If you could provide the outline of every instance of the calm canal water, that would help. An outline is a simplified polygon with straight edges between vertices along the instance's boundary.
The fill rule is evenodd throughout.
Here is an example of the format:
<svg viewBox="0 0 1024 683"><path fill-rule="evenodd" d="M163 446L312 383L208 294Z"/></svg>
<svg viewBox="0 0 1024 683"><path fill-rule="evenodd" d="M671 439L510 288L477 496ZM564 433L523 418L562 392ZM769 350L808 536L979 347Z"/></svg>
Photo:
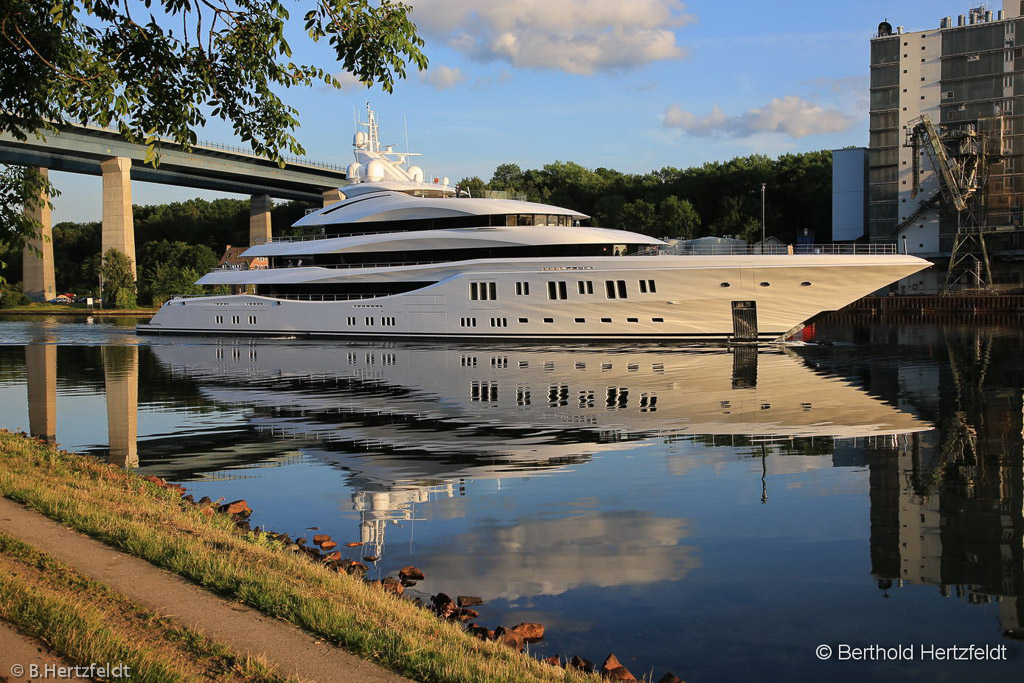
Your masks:
<svg viewBox="0 0 1024 683"><path fill-rule="evenodd" d="M719 347L439 345L136 337L131 321L69 322L39 319L0 321L0 426L50 436L66 448L95 454L184 484L193 495L249 500L253 523L298 536L311 526L380 557L370 576L383 577L410 563L425 570L424 592L482 596L481 623L492 627L536 620L547 625L546 641L530 648L541 655L576 654L598 662L612 651L636 674L670 670L689 681L806 680L1020 680L1024 651L1024 492L1022 413L1024 327L1019 322L958 324L825 320L817 326L821 344L731 352ZM913 661L820 661L814 651L820 646L914 646ZM922 661L919 647L1006 645L1008 661Z"/></svg>

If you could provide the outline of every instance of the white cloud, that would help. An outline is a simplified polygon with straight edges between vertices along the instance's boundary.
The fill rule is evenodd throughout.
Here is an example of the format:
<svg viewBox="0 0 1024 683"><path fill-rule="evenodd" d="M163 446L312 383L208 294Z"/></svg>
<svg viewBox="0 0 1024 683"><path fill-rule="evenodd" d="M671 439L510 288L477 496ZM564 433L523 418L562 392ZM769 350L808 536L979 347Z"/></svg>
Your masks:
<svg viewBox="0 0 1024 683"><path fill-rule="evenodd" d="M340 89L344 92L346 92L358 89L366 89L368 84L359 80L356 76L351 73L342 71L332 74L333 77L339 81L341 85Z"/></svg>
<svg viewBox="0 0 1024 683"><path fill-rule="evenodd" d="M414 10L412 17L422 34L482 61L502 61L521 68L549 69L578 74L621 70L640 66L652 61L682 58L687 53L676 41L674 29L693 22L694 16L683 13L684 5L678 0L519 0L513 3L502 0L411 0Z"/></svg>
<svg viewBox="0 0 1024 683"><path fill-rule="evenodd" d="M768 104L760 108L752 109L738 116L729 116L716 106L708 115L701 117L683 109L676 103L667 108L663 116L663 126L670 128L680 128L697 137L718 136L732 138L748 137L760 133L781 133L794 138L800 138L816 134L841 132L847 130L853 123L853 119L839 110L825 108L795 96L788 96L781 99L775 98Z"/></svg>
<svg viewBox="0 0 1024 683"><path fill-rule="evenodd" d="M453 68L441 65L443 66L431 67L425 72L420 75L423 81L429 84L438 90L443 90L450 89L463 82L466 78L459 67Z"/></svg>

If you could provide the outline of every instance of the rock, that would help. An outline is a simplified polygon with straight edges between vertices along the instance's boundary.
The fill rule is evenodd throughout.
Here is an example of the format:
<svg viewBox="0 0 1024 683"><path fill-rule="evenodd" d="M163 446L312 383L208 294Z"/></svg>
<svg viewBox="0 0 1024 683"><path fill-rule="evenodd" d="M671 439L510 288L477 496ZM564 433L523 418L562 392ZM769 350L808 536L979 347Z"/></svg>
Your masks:
<svg viewBox="0 0 1024 683"><path fill-rule="evenodd" d="M470 596L457 596L457 603L459 607L467 607L483 605L484 601L480 597Z"/></svg>
<svg viewBox="0 0 1024 683"><path fill-rule="evenodd" d="M469 619L474 619L479 617L479 613L475 610L468 608L459 608L459 615L460 619L465 617Z"/></svg>
<svg viewBox="0 0 1024 683"><path fill-rule="evenodd" d="M603 677L610 680L629 681L634 681L637 679L621 663L614 654L609 654L601 667L600 672Z"/></svg>
<svg viewBox="0 0 1024 683"><path fill-rule="evenodd" d="M349 543L345 543L346 547L357 547L363 545L363 543L359 542L351 542Z"/></svg>
<svg viewBox="0 0 1024 683"><path fill-rule="evenodd" d="M393 577L388 577L380 581L381 585L384 590L398 595L403 595L404 589L399 580Z"/></svg>
<svg viewBox="0 0 1024 683"><path fill-rule="evenodd" d="M341 551L333 551L326 555L327 559L333 561L337 561L341 559Z"/></svg>
<svg viewBox="0 0 1024 683"><path fill-rule="evenodd" d="M237 500L230 503L223 504L218 508L220 512L231 515L239 515L243 517L247 517L251 515L252 511L247 504L245 500Z"/></svg>
<svg viewBox="0 0 1024 683"><path fill-rule="evenodd" d="M567 668L571 668L582 671L586 673L592 673L596 670L594 664L589 660L574 655L569 662Z"/></svg>
<svg viewBox="0 0 1024 683"><path fill-rule="evenodd" d="M286 549L293 552L299 552L301 547L294 543L292 543L287 545Z"/></svg>
<svg viewBox="0 0 1024 683"><path fill-rule="evenodd" d="M544 633L544 625L537 623L521 623L509 629L521 635L525 639L530 641L543 639Z"/></svg>
<svg viewBox="0 0 1024 683"><path fill-rule="evenodd" d="M251 526L248 521L242 520L238 520L236 523L236 527L243 531L243 532L247 532L251 531Z"/></svg>
<svg viewBox="0 0 1024 683"><path fill-rule="evenodd" d="M345 568L346 573L357 578L363 578L368 571L368 567L361 563L352 560Z"/></svg>
<svg viewBox="0 0 1024 683"><path fill-rule="evenodd" d="M319 528L315 526L311 527L308 527L305 529L310 530L319 530Z"/></svg>
<svg viewBox="0 0 1024 683"><path fill-rule="evenodd" d="M183 496L183 500L187 501L189 503L193 504L195 503L194 496L190 494Z"/></svg>
<svg viewBox="0 0 1024 683"><path fill-rule="evenodd" d="M314 544L320 545L326 542L331 540L330 536L326 534L316 534L313 538Z"/></svg>
<svg viewBox="0 0 1024 683"><path fill-rule="evenodd" d="M379 560L379 557L374 555L368 555L363 558L364 563L365 562L371 562L371 563L375 562ZM397 578L396 581L398 580Z"/></svg>
<svg viewBox="0 0 1024 683"><path fill-rule="evenodd" d="M558 667L562 666L560 657L556 655L552 656L542 659L541 661L552 666Z"/></svg>
<svg viewBox="0 0 1024 683"><path fill-rule="evenodd" d="M301 545L299 546L304 545L307 541L306 537L300 537L295 540L295 544Z"/></svg>
<svg viewBox="0 0 1024 683"><path fill-rule="evenodd" d="M207 505L213 502L208 496L203 496L197 503L197 505Z"/></svg>
<svg viewBox="0 0 1024 683"><path fill-rule="evenodd" d="M411 587L416 585L417 583L418 582L406 579L401 579L401 582L404 587Z"/></svg>
<svg viewBox="0 0 1024 683"><path fill-rule="evenodd" d="M150 475L143 477L143 480L147 481L156 485L162 487L166 484L165 480L161 478L154 475Z"/></svg>
<svg viewBox="0 0 1024 683"><path fill-rule="evenodd" d="M399 572L399 578L420 581L425 579L423 572L414 566L405 566Z"/></svg>
<svg viewBox="0 0 1024 683"><path fill-rule="evenodd" d="M685 683L683 680L677 677L673 674L671 672L667 672L663 677L659 679L658 683Z"/></svg>
<svg viewBox="0 0 1024 683"><path fill-rule="evenodd" d="M471 624L469 627L472 633L478 638L485 640L489 638L490 631L485 627L480 626Z"/></svg>
<svg viewBox="0 0 1024 683"><path fill-rule="evenodd" d="M439 593L431 598L431 601L434 606L435 610L440 617L445 618L451 617L456 612L456 606L449 596L443 593Z"/></svg>
<svg viewBox="0 0 1024 683"><path fill-rule="evenodd" d="M213 508L209 506L205 506L199 509L200 514L209 517L213 516L215 513Z"/></svg>
<svg viewBox="0 0 1024 683"><path fill-rule="evenodd" d="M507 631L498 636L496 633L496 642L507 646L517 651L523 651L525 644L525 640L517 633L511 631Z"/></svg>
<svg viewBox="0 0 1024 683"><path fill-rule="evenodd" d="M331 550L337 547L337 543L333 541L327 541L320 544L323 550Z"/></svg>

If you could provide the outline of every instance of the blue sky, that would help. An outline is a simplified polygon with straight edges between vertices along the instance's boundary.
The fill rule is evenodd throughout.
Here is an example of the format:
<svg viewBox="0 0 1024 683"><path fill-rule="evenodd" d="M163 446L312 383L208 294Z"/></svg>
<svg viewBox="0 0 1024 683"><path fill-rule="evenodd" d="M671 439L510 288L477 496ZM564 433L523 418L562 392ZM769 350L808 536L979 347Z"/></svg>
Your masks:
<svg viewBox="0 0 1024 683"><path fill-rule="evenodd" d="M393 95L352 83L341 91L320 87L286 90L285 99L299 110L301 127L296 134L311 159L346 164L352 160L353 111L369 101L378 113L383 141L405 148L405 120L411 146L428 175L456 178L477 175L487 181L498 164L511 162L530 169L558 160L639 173L670 166L683 168L755 153L770 155L867 144L868 43L883 18L912 32L938 27L941 17L966 13L972 3L930 0L791 1L786 3L652 0L409 0L426 47L431 69L397 83ZM100 179L54 172L50 178L64 193L55 200L54 222L100 219ZM152 204L197 197L240 196L133 182L133 203ZM302 39L300 9L295 9L292 42L296 60L331 68L331 51ZM233 144L230 126L214 120L199 137Z"/></svg>

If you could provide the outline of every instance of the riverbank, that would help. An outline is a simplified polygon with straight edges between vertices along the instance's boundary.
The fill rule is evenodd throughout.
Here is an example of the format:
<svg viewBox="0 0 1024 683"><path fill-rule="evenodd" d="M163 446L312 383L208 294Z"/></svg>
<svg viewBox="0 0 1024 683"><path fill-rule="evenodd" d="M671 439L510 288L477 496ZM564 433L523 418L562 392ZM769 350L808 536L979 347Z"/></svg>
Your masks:
<svg viewBox="0 0 1024 683"><path fill-rule="evenodd" d="M41 303L34 303L29 305L0 309L0 316L46 316L50 315L65 316L91 316L114 317L152 317L157 312L158 308L114 309L105 309L89 307L84 304L74 304L68 305Z"/></svg>
<svg viewBox="0 0 1024 683"><path fill-rule="evenodd" d="M159 486L124 470L87 457L70 454L24 436L0 430L0 494L69 527L169 571L223 597L242 603L267 616L287 621L320 639L420 681L573 681L600 680L582 672L553 667L498 643L475 639L455 623L443 621L423 608L328 566L311 562L307 557L257 531L247 531L231 516L214 512L212 506L193 505L172 488ZM56 626L30 609L13 606L0 615L8 622L18 623L16 614L28 614L26 623L38 625L37 636L53 644L62 657L83 665L95 661L51 635ZM0 545L0 555L5 563L22 561L54 567L58 575L67 571L38 556L31 539L18 538ZM53 572L19 573L23 594L37 594ZM81 600L72 594L49 596L48 608L52 613L70 612ZM235 626L244 628L251 618L240 612ZM273 677L271 659L260 675ZM87 594L103 595L104 588L89 587Z"/></svg>

